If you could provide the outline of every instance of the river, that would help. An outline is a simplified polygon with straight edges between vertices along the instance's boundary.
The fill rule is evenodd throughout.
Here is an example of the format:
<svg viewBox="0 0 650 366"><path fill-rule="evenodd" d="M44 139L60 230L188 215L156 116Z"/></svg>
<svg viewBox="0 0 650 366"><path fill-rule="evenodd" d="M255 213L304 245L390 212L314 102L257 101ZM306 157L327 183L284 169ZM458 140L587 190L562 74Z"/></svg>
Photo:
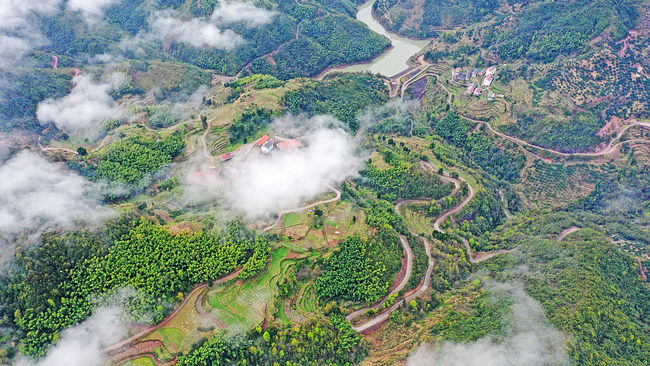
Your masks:
<svg viewBox="0 0 650 366"><path fill-rule="evenodd" d="M360 6L356 18L367 25L372 31L385 36L391 40L392 48L387 51L368 63L357 64L338 69L331 70L331 71L356 72L368 71L388 77L395 75L404 70L408 67L407 60L428 45L429 41L425 40L414 40L396 35L387 31L372 15L372 6L376 0L370 0Z"/></svg>

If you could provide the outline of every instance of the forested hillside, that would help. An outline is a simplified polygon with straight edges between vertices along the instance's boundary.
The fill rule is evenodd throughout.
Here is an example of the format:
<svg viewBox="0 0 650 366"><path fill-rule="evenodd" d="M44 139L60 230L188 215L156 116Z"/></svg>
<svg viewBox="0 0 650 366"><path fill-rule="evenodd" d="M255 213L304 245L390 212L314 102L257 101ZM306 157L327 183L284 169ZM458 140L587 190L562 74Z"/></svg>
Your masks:
<svg viewBox="0 0 650 366"><path fill-rule="evenodd" d="M206 71L232 76L253 73L270 74L284 80L292 78L314 76L331 66L370 60L391 45L387 39L368 30L366 26L354 19L355 9L353 3L347 0L327 1L261 1L256 3L268 12L262 15L270 19L259 24L248 20L218 23L216 29L234 40L236 47L225 44L196 43L182 34L163 34L156 26L166 21L164 29L183 29L195 26L213 27L211 20L218 11L218 1L165 1L154 3L143 0L127 0L106 8L104 17L107 21L97 26L85 22L78 13L58 11L35 19L39 31L50 41L45 48L32 50L22 64L4 68L1 76L7 86L0 89L2 129L17 125L34 130L36 106L45 99L61 97L70 91L72 71L96 64L116 61L129 62L125 69L137 87L128 92L136 94L149 91L152 86L161 87L161 99L172 93L191 93L202 83L206 83ZM152 85L147 76L152 74L157 76ZM50 64L56 56L56 71ZM196 17L192 22L185 21L191 16Z"/></svg>
<svg viewBox="0 0 650 366"><path fill-rule="evenodd" d="M370 59L389 46L387 40L368 31L365 26L354 20L354 8L352 3L346 0L297 2L293 1L271 1L257 2L260 6L273 12L273 21L255 27L247 26L246 21L223 25L221 29L234 31L247 41L232 49L220 49L206 44L200 47L180 40L156 39L155 30L157 18L171 14L175 16L183 14L201 18L209 18L219 3L215 0L197 2L193 0L162 2L157 6L143 0L126 0L125 4L113 5L106 12L107 23L101 27L88 27L75 16L68 13L62 13L54 17L42 18L40 26L45 35L52 41L49 50L61 56L60 63L62 67L81 66L76 60L80 54L91 57L122 50L127 58L143 60L156 59L182 61L222 74L233 75L245 69L255 60L261 62L272 58L272 54L279 53L278 57L292 50L307 51L301 48L291 48L291 43L301 39L325 48L316 50L324 60L321 64L305 65L296 64L293 71L290 65L279 65L273 73L285 79L298 76L313 76L328 66ZM317 55L307 53L297 60L306 63ZM140 35L152 32L152 36L144 37ZM354 53L349 48L356 45ZM41 59L41 64L49 61Z"/></svg>
<svg viewBox="0 0 650 366"><path fill-rule="evenodd" d="M395 32L417 38L429 38L437 36L440 29L451 29L457 26L466 25L482 20L487 16L493 15L499 7L499 1L481 0L379 0L373 4L373 10L380 18L384 26Z"/></svg>
<svg viewBox="0 0 650 366"><path fill-rule="evenodd" d="M639 0L583 0L567 2L558 2L542 0L534 1L523 1L511 0L502 2L479 0L442 1L426 0L380 0L375 3L373 10L388 28L400 33L416 37L435 37L460 25L470 25L476 22L490 20L487 27L482 33L483 47L493 47L503 60L514 60L524 57L534 61L551 62L559 55L575 55L589 50L587 42L607 31L616 40L623 38L629 29L633 28L640 14L639 5L643 2Z"/></svg>

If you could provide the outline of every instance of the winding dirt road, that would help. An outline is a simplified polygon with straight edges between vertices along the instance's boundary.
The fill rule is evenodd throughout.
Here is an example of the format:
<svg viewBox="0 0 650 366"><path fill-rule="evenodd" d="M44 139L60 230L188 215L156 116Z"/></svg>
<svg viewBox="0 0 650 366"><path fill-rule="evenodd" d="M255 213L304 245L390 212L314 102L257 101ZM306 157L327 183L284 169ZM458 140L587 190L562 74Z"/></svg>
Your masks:
<svg viewBox="0 0 650 366"><path fill-rule="evenodd" d="M458 190L460 186L460 181L467 183L469 190L468 196L457 206L441 215L434 223L433 228L438 231L445 232L441 229L441 225L446 222L447 218L458 213L473 199L476 194L475 189L465 179L461 177L457 180L450 177L442 177L449 181L453 181L456 186L456 190ZM465 238L461 238L469 256L470 263L475 264L480 263L498 255L510 253L518 249L516 248L505 250L500 250L488 252L474 252L469 243ZM431 171L435 169L432 165L427 163L427 165L423 165L427 169ZM510 217L506 209L505 213L507 217L510 218Z"/></svg>
<svg viewBox="0 0 650 366"><path fill-rule="evenodd" d="M624 127L618 132L617 136L612 139L605 148L599 151L579 153L566 153L532 144L524 140L501 132L494 128L490 122L473 118L456 111L457 114L463 118L476 123L484 123L491 132L500 137L515 143L523 149L528 154L541 160L548 161L548 159L538 155L524 148L524 146L545 151L549 153L565 157L572 157L576 156L589 157L597 157L607 155L616 151L620 145L628 143L650 143L650 140L642 139L637 139L617 142L628 129L634 126L638 126L650 128L650 122L642 121L637 121ZM453 108L453 104L451 101L452 94L444 84L440 82L440 75L429 73L421 76L423 77L429 75L436 76L438 80L437 84L443 88L448 95L447 100L447 104Z"/></svg>
<svg viewBox="0 0 650 366"><path fill-rule="evenodd" d="M434 223L433 228L437 231L443 232L440 225L446 221L449 216L454 215L461 211L474 197L476 193L475 189L468 183L469 193L467 197L457 206L447 211L440 216L438 218ZM446 177L451 180L456 184L460 185L459 180L466 183L466 180L461 177L457 180L453 178Z"/></svg>
<svg viewBox="0 0 650 366"><path fill-rule="evenodd" d="M399 285L378 303L372 306L360 309L348 315L346 318L350 321L364 314L371 309L381 309L388 298L392 295L398 293L404 288L411 278L414 258L414 255L406 237L400 234L400 241L407 255L407 264L406 273ZM423 242L429 261L428 267L423 280L417 290L406 298L408 301L421 295L430 287L431 277L435 264L434 260L431 256L431 244L427 238L420 235L410 228L407 228L412 235L420 238ZM370 321L359 326L353 326L354 330L361 333L373 328L387 320L392 313L401 305L397 302L386 311L374 318ZM403 216L401 209L403 205L411 203L430 203L431 199L425 198L420 199L406 199L398 201L393 208L398 214ZM443 176L439 176L444 182L454 182L454 189L446 196L442 198L453 196L460 188L459 182L450 178ZM432 173L436 175L436 170L432 163L421 161L421 166Z"/></svg>
<svg viewBox="0 0 650 366"><path fill-rule="evenodd" d="M596 157L610 154L617 150L620 145L627 143L650 143L650 140L638 139L622 141L617 142L628 129L634 126L646 127L650 128L650 123L646 122L636 122L626 126L620 130L616 137L610 140L608 144L603 150L595 152L573 153L566 153L535 145L521 139L508 135L496 130L489 122L483 121L489 130L493 133L505 139L509 140L518 144L545 151L557 155L565 157L581 156L584 157ZM466 115L462 117L467 119Z"/></svg>
<svg viewBox="0 0 650 366"><path fill-rule="evenodd" d="M467 197L458 205L442 214L434 223L434 229L438 231L443 232L440 226L448 217L461 211L476 195L476 190L463 178L455 179L447 176L437 175L444 181L454 183L455 188L447 197L454 195L461 188L461 182L466 182L468 186L469 190ZM423 295L431 286L431 276L435 266L435 261L432 256L431 251L431 243L427 238L418 234L410 228L407 228L411 234L420 238L424 244L429 263L426 273L422 282L416 291L403 298L407 303ZM398 309L402 305L402 301L399 300L389 308L363 324L351 326L357 333L365 333L376 329L389 320L391 314ZM466 239L461 238L469 254L469 261L473 264L480 263L498 255L515 252L517 248L506 250L501 250L489 252L474 252ZM381 309L388 296L400 291L396 289L379 303L372 306L358 310L345 317L349 320L356 318L372 309ZM409 200L401 200L395 205L395 209L398 214L402 215L401 208L404 204L413 203L429 203L432 199L411 199ZM434 165L428 162L420 162L421 166L433 174L438 173ZM406 276L402 283L409 281ZM403 245L409 245L407 241Z"/></svg>
<svg viewBox="0 0 650 366"><path fill-rule="evenodd" d="M575 232L581 229L581 228L576 226L572 226L563 230L559 235L557 239L557 241L561 241L567 236L570 234Z"/></svg>
<svg viewBox="0 0 650 366"><path fill-rule="evenodd" d="M422 282L415 292L405 297L404 300L408 302L423 295L430 287L431 275L435 266L435 261L431 254L431 243L427 238L418 234L410 228L407 228L412 235L419 237L423 242L429 262L428 267ZM403 301L399 300L385 311L365 323L358 325L353 325L353 329L359 333L363 333L375 329L388 320L391 314L401 306ZM475 190L468 184L470 191L468 195L459 205L443 214L445 218L452 214L461 210L468 204L475 195ZM387 298L386 296L380 303L370 307L358 310L348 315L347 319L350 320L364 314L371 309L378 309L382 307ZM401 208L404 204L413 203L430 203L432 199L411 199L409 200L401 200L395 205L395 209L398 214L402 215ZM450 197L457 193L461 186L460 181L450 177L438 175L443 181L454 183L454 188L450 194L445 197ZM430 162L420 162L421 166L432 174L437 174L435 167ZM407 283L411 276L406 276L401 283ZM408 245L408 241L401 237L403 244ZM388 295L399 292L394 290ZM435 230L441 231L439 228ZM439 218L436 223L441 219Z"/></svg>
<svg viewBox="0 0 650 366"><path fill-rule="evenodd" d="M412 275L413 265L414 259L414 255L413 251L408 242L407 238L403 235L399 235L401 244L406 255L406 270L405 275L400 283L386 296L379 302L372 306L360 309L346 316L346 320L350 321L364 314L368 311L372 309L381 309L384 304L388 299L391 296L398 293L405 288L409 281ZM353 329L359 331L361 330L356 329L353 325Z"/></svg>

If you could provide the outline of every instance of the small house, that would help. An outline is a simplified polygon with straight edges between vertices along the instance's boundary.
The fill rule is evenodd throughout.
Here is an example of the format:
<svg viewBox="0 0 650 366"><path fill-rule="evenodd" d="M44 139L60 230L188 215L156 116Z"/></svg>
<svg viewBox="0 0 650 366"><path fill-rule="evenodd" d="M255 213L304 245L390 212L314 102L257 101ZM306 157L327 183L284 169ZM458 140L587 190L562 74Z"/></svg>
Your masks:
<svg viewBox="0 0 650 366"><path fill-rule="evenodd" d="M303 144L299 141L295 139L291 139L287 140L281 141L277 143L277 147L282 151L286 151L298 149L298 148L303 147Z"/></svg>
<svg viewBox="0 0 650 366"><path fill-rule="evenodd" d="M471 78L471 74L468 70L468 72L460 72L456 74L455 79L459 81L469 81Z"/></svg>
<svg viewBox="0 0 650 366"><path fill-rule="evenodd" d="M473 94L478 85L477 83L471 83L467 88L465 92L466 95L469 95Z"/></svg>
<svg viewBox="0 0 650 366"><path fill-rule="evenodd" d="M494 75L489 75L485 77L483 81L483 86L488 87L493 83L494 79Z"/></svg>
<svg viewBox="0 0 650 366"><path fill-rule="evenodd" d="M230 161L233 157L232 153L227 153L219 156L220 160L222 163L225 162Z"/></svg>
<svg viewBox="0 0 650 366"><path fill-rule="evenodd" d="M268 141L270 140L270 137L268 135L264 135L263 137L258 140L257 140L256 144L261 147Z"/></svg>
<svg viewBox="0 0 650 366"><path fill-rule="evenodd" d="M274 144L272 140L267 140L261 147L261 151L266 154L270 153L273 149L275 144Z"/></svg>

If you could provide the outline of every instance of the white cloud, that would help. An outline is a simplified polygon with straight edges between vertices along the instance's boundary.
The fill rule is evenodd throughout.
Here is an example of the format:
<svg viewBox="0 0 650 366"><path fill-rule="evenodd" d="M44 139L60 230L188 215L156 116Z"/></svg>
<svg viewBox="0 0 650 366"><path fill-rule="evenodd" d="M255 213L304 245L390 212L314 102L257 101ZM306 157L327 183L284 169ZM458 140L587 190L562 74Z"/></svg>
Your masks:
<svg viewBox="0 0 650 366"><path fill-rule="evenodd" d="M0 53L0 66L12 65L23 59L21 58L32 49L44 43L43 39L40 35L36 34L33 36L21 35L23 36L13 36L4 34L0 34Z"/></svg>
<svg viewBox="0 0 650 366"><path fill-rule="evenodd" d="M277 13L266 9L256 7L255 5L249 2L233 1L221 1L218 7L215 8L211 18L222 23L229 23L242 22L253 27L269 24Z"/></svg>
<svg viewBox="0 0 650 366"><path fill-rule="evenodd" d="M103 307L96 310L92 316L78 325L68 329L63 332L59 341L52 347L44 358L37 361L20 357L14 366L99 366L106 365L109 360L103 350L119 341L127 335L127 326L122 319L122 310L118 307Z"/></svg>
<svg viewBox="0 0 650 366"><path fill-rule="evenodd" d="M7 248L13 246L15 237L21 233L36 236L45 230L59 227L71 228L78 222L95 224L112 216L113 211L101 204L101 199L96 187L80 176L56 166L33 152L23 151L0 166L0 232L3 262L13 255L13 251Z"/></svg>
<svg viewBox="0 0 650 366"><path fill-rule="evenodd" d="M214 48L226 50L231 50L245 42L243 38L232 30L221 30L214 24L208 21L196 18L188 20L182 20L177 17L175 13L168 11L164 11L155 13L151 24L151 28L154 33L161 41L166 42L175 41L188 44L198 48Z"/></svg>
<svg viewBox="0 0 650 366"><path fill-rule="evenodd" d="M505 340L498 343L489 338L483 338L471 343L464 344L450 343L442 343L434 348L427 345L421 346L409 359L407 366L549 366L568 365L569 361L565 352L565 336L549 324L541 304L527 294L521 284L505 283L488 286L489 290L509 296L512 300L512 320L511 329Z"/></svg>
<svg viewBox="0 0 650 366"><path fill-rule="evenodd" d="M243 161L234 161L224 175L223 183L225 200L235 211L242 211L250 218L264 216L285 209L298 207L300 203L328 191L330 186L338 185L345 179L356 175L361 165L361 161L356 154L356 144L352 137L342 129L334 126L341 124L332 117L320 116L309 119L301 117L288 117L275 121L272 128L280 136L292 135L301 137L306 147L291 151L275 151L265 156L254 151Z"/></svg>
<svg viewBox="0 0 650 366"><path fill-rule="evenodd" d="M30 24L31 16L49 14L57 10L60 0L24 1L26 0L0 0L0 19L3 19L0 23L0 30L13 31L19 28L27 26Z"/></svg>
<svg viewBox="0 0 650 366"><path fill-rule="evenodd" d="M57 0L26 1L22 0L0 0L0 46L0 66L4 66L11 65L21 60L23 56L33 48L46 44L46 39L42 36L37 28L33 24L37 15L49 15L56 12L61 1Z"/></svg>
<svg viewBox="0 0 650 366"><path fill-rule="evenodd" d="M124 75L120 73L113 73L106 81L96 84L91 75L82 74L73 79L75 85L67 96L57 100L48 99L40 103L37 110L37 118L41 124L52 123L65 132L82 135L88 137L95 137L103 124L110 118L118 118L121 114L122 110L108 93L124 83Z"/></svg>
<svg viewBox="0 0 650 366"><path fill-rule="evenodd" d="M88 57L88 62L94 64L109 64L121 62L125 61L126 59L124 56L120 55L116 55L108 53L104 53L102 54L98 54L91 57Z"/></svg>
<svg viewBox="0 0 650 366"><path fill-rule="evenodd" d="M104 12L108 7L121 1L122 0L69 0L67 4L67 9L72 11L79 12L81 16L89 25L93 25L103 18Z"/></svg>

